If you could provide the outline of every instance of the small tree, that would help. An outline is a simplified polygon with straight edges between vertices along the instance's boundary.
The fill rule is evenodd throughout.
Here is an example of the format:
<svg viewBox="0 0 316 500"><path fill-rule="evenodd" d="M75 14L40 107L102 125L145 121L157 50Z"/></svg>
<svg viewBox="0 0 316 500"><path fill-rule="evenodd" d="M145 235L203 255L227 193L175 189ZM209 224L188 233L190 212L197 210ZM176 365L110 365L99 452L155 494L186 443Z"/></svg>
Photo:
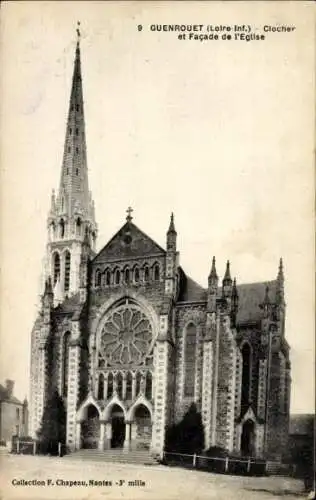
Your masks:
<svg viewBox="0 0 316 500"><path fill-rule="evenodd" d="M190 454L199 453L204 449L204 430L201 415L197 410L195 403L192 403L189 409L179 423L169 427L166 433L165 447L166 451L171 451Z"/></svg>
<svg viewBox="0 0 316 500"><path fill-rule="evenodd" d="M58 442L65 444L66 438L66 413L63 401L56 389L47 401L44 410L40 429L37 433L40 443L40 451L45 454L57 455L58 451Z"/></svg>

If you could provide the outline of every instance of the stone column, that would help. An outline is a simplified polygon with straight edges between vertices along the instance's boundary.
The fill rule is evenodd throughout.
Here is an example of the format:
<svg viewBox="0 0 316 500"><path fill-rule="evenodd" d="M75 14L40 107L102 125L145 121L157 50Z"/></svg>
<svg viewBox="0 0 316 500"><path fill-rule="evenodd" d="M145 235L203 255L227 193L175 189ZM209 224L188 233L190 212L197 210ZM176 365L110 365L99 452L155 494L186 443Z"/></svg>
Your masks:
<svg viewBox="0 0 316 500"><path fill-rule="evenodd" d="M131 435L130 444L130 449L132 450L136 450L137 446L137 424L136 422L132 422L130 425L131 432L130 437Z"/></svg>
<svg viewBox="0 0 316 500"><path fill-rule="evenodd" d="M79 343L75 341L71 341L69 349L69 362L68 385L67 410L67 423L66 442L68 447L72 450L74 450L76 445L75 441L76 425L76 412L79 394L80 365L80 348Z"/></svg>
<svg viewBox="0 0 316 500"><path fill-rule="evenodd" d="M75 449L77 449L77 450L81 448L81 422L79 421L77 422L76 423L75 440Z"/></svg>
<svg viewBox="0 0 316 500"><path fill-rule="evenodd" d="M126 374L124 371L123 376L122 393L122 400L125 400L126 398Z"/></svg>
<svg viewBox="0 0 316 500"><path fill-rule="evenodd" d="M109 449L111 448L112 430L112 424L110 421L104 423L105 427L104 447L104 449Z"/></svg>
<svg viewBox="0 0 316 500"><path fill-rule="evenodd" d="M131 442L131 424L130 422L126 422L125 427L125 439L123 449L124 447L124 452L128 452L130 450Z"/></svg>
<svg viewBox="0 0 316 500"><path fill-rule="evenodd" d="M106 423L105 422L101 420L100 423L100 435L99 442L98 446L99 450L104 450L105 430Z"/></svg>
<svg viewBox="0 0 316 500"><path fill-rule="evenodd" d="M212 396L212 381L213 359L213 350L212 341L207 339L204 343L203 350L203 367L202 406L202 419L204 427L205 437L205 448L209 448L211 444L211 418Z"/></svg>
<svg viewBox="0 0 316 500"><path fill-rule="evenodd" d="M136 375L134 372L132 375L132 400L134 401L136 394Z"/></svg>
<svg viewBox="0 0 316 500"><path fill-rule="evenodd" d="M155 392L153 398L155 402L155 410L154 423L152 431L152 441L151 447L152 453L162 455L164 446L165 432L170 420L170 415L173 408L172 405L173 403L171 399L172 394L170 388L171 384L169 382L172 375L171 357L172 353L172 349L171 344L167 341L157 341L155 348L155 359L154 363L155 369Z"/></svg>

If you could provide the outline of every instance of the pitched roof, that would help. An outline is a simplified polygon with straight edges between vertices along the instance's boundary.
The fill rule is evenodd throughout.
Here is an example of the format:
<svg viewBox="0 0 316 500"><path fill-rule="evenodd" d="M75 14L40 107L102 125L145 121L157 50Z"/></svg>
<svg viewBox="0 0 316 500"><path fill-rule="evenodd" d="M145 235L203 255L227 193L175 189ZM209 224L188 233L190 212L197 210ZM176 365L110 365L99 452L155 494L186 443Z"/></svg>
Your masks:
<svg viewBox="0 0 316 500"><path fill-rule="evenodd" d="M122 259L128 259L138 257L143 257L160 254L165 254L165 250L161 247L151 238L139 229L136 225L129 221L127 221L96 256L93 260L93 265L100 263L111 262Z"/></svg>
<svg viewBox="0 0 316 500"><path fill-rule="evenodd" d="M205 289L191 278L185 274L181 267L179 268L180 280L180 291L178 299L178 302L186 302L207 301L207 290Z"/></svg>
<svg viewBox="0 0 316 500"><path fill-rule="evenodd" d="M12 394L9 398L7 388L0 384L0 402L4 401L21 405L23 404L20 400L13 395Z"/></svg>
<svg viewBox="0 0 316 500"><path fill-rule="evenodd" d="M311 435L313 431L313 428L315 420L315 414L292 414L290 416L289 435Z"/></svg>
<svg viewBox="0 0 316 500"><path fill-rule="evenodd" d="M260 305L264 299L267 285L269 288L269 297L272 303L275 301L276 287L276 281L270 281L268 282L261 282L237 285L237 288L239 300L239 306L237 318L238 324L242 323L259 321L262 317L262 311ZM186 302L207 301L207 289L196 283L193 279L186 275L182 268L179 266L180 282L180 291L178 299L178 302ZM218 289L218 297L220 297L222 292L221 286Z"/></svg>
<svg viewBox="0 0 316 500"><path fill-rule="evenodd" d="M80 309L82 305L80 303L80 295L78 291L77 293L68 298L67 298L55 308L54 312L59 313L73 313Z"/></svg>
<svg viewBox="0 0 316 500"><path fill-rule="evenodd" d="M237 285L238 296L239 300L239 304L237 318L237 322L240 323L256 321L260 320L262 317L262 311L259 306L263 302L267 285L269 288L269 297L272 303L275 301L276 287L276 281L271 281L267 282L261 282Z"/></svg>

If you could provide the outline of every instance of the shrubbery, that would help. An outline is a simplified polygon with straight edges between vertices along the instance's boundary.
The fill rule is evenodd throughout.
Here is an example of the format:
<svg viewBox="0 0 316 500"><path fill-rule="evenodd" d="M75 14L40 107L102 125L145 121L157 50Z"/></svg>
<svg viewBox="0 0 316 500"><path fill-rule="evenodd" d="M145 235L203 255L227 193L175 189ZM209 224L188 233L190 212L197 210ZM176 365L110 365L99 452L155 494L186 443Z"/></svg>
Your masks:
<svg viewBox="0 0 316 500"><path fill-rule="evenodd" d="M171 426L167 429L165 443L165 451L188 454L200 453L204 447L204 430L201 415L197 410L196 406L193 402L180 422Z"/></svg>

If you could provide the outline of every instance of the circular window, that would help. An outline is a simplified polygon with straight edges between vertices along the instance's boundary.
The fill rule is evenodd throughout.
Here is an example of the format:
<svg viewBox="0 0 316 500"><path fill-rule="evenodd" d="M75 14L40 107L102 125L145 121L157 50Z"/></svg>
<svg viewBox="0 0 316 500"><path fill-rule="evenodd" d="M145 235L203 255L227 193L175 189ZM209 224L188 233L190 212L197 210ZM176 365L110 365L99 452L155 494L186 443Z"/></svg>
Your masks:
<svg viewBox="0 0 316 500"><path fill-rule="evenodd" d="M99 348L101 356L106 359L109 365L140 365L151 353L153 345L153 335L151 323L142 310L134 304L125 304L116 308L107 315L101 331Z"/></svg>

